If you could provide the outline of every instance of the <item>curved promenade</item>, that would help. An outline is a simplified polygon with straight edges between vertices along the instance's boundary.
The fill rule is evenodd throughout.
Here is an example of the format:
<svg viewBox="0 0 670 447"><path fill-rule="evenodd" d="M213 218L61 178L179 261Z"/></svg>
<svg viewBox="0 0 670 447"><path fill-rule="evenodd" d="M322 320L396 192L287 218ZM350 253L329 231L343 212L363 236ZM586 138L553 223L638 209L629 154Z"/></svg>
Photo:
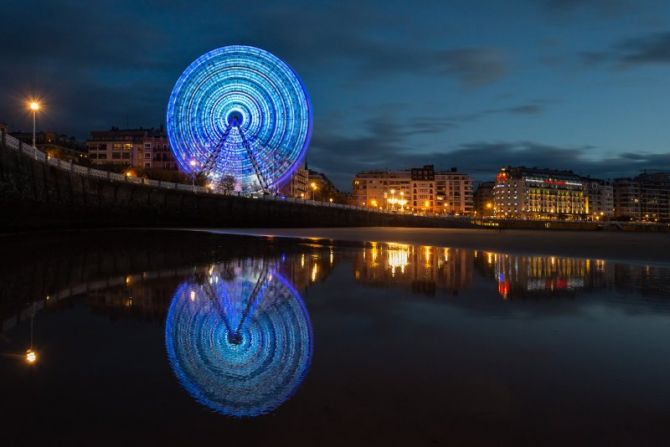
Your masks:
<svg viewBox="0 0 670 447"><path fill-rule="evenodd" d="M0 222L0 231L6 232L48 228L107 227L163 227L168 226L203 227L269 227L378 226L444 227L463 227L471 225L466 219L401 215L347 205L329 204L292 199L242 197L215 193L203 187L126 176L79 165L48 157L34 147L24 144L3 132L0 144L0 212L5 217Z"/></svg>

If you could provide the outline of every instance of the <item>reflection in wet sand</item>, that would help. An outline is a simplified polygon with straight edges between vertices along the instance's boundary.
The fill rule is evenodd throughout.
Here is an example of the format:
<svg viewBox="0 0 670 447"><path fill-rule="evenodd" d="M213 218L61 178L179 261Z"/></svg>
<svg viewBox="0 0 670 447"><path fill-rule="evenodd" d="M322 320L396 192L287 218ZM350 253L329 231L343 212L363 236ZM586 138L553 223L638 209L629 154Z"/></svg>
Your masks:
<svg viewBox="0 0 670 447"><path fill-rule="evenodd" d="M213 265L205 275L194 276L180 285L171 303L166 320L165 338L169 361L178 380L195 400L217 412L233 416L255 416L271 412L291 397L300 385L309 368L313 341L310 319L299 294L278 272L274 263L258 259L247 259L232 263Z"/></svg>
<svg viewBox="0 0 670 447"><path fill-rule="evenodd" d="M574 297L580 292L612 289L622 293L637 293L647 296L670 296L670 270L662 267L645 265L621 264L600 259L585 259L550 256L534 256L506 254L466 249L410 245L393 243L385 244L372 243L356 252L353 263L354 279L359 282L375 286L390 287L410 287L411 292L433 296L439 289L456 295L458 291L472 287L474 269L496 283L499 296L504 299Z"/></svg>
<svg viewBox="0 0 670 447"><path fill-rule="evenodd" d="M430 247L431 246L415 246L403 244L381 244L373 243L356 253L354 260L354 277L358 282L381 286L410 286L412 291L423 294L434 295L437 289L445 289L454 292L469 287L472 281L472 251L463 249Z"/></svg>
<svg viewBox="0 0 670 447"><path fill-rule="evenodd" d="M588 290L611 287L614 278L612 269L602 260L579 259L573 258L562 258L551 256L521 256L484 252L476 257L475 264L486 276L493 277L497 282L498 293L504 300L532 297L574 297L579 290Z"/></svg>
<svg viewBox="0 0 670 447"><path fill-rule="evenodd" d="M272 254L277 271L300 293L325 280L338 265L352 263L353 281L375 287L401 287L421 295L433 296L439 291L455 295L476 283L475 273L496 285L499 297L509 301L526 298L574 298L580 294L602 290L612 290L621 296L635 294L646 297L662 298L670 296L670 269L659 266L624 264L604 260L506 254L487 251L390 243L382 244L374 242L353 250L312 244ZM99 267L98 279L87 281L76 279L55 289L50 279L17 281L11 270L7 271L0 294L6 298L0 301L0 333L31 317L35 311L59 306L62 299L83 294L88 295L88 304L94 312L106 314L113 318L137 317L163 320L175 291L185 276L205 274L211 263L150 272L116 268L118 255L108 264L114 268L107 274ZM68 265L71 270L85 272L90 266L89 257L75 258ZM48 256L39 260L45 264L41 270L51 271L63 266L59 259L50 265ZM95 254L104 260L104 254Z"/></svg>
<svg viewBox="0 0 670 447"><path fill-rule="evenodd" d="M58 250L17 248L0 269L0 372L7 445L89 444L92 438L107 444L204 444L223 440L254 445L461 445L525 445L529 439L550 439L563 446L581 438L588 444L662 445L668 438L666 419L669 404L670 348L663 341L670 336L670 269L663 266L403 244L329 245L203 235L126 232L67 239L56 238Z"/></svg>

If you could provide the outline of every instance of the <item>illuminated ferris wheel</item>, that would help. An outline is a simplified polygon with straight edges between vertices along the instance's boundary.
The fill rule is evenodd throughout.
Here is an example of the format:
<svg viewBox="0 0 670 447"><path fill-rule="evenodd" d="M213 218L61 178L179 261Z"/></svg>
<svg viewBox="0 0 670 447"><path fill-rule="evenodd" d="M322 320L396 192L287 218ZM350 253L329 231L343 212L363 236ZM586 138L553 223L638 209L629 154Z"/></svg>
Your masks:
<svg viewBox="0 0 670 447"><path fill-rule="evenodd" d="M274 191L288 180L304 158L310 140L312 125L312 107L307 90L297 75L286 63L267 51L252 46L225 46L206 53L190 64L177 81L170 96L167 112L167 130L172 150L181 170L192 175L203 174L215 185L225 181L233 181L236 190L250 193Z"/></svg>

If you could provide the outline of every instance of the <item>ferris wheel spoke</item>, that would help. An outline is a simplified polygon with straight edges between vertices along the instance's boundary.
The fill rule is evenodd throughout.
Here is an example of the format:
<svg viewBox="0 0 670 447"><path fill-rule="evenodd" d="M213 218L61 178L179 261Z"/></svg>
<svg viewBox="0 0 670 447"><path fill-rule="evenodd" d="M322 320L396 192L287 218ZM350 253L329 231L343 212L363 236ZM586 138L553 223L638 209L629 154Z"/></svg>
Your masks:
<svg viewBox="0 0 670 447"><path fill-rule="evenodd" d="M229 124L226 128L219 144L215 148L208 156L204 163L201 171L205 176L209 176L212 171L217 164L218 159L222 151L225 147L225 144L228 137L233 126Z"/></svg>
<svg viewBox="0 0 670 447"><path fill-rule="evenodd" d="M256 306L256 304L263 300L267 288L269 284L268 279L268 269L267 265L264 265L263 269L255 284L254 288L250 295L234 334L235 334L238 338L245 322L251 312Z"/></svg>
<svg viewBox="0 0 670 447"><path fill-rule="evenodd" d="M262 171L255 154L245 135L243 131L238 127L238 130L242 140L242 146L246 149L248 157L251 163L257 177L262 188L264 192L269 192L269 184Z"/></svg>

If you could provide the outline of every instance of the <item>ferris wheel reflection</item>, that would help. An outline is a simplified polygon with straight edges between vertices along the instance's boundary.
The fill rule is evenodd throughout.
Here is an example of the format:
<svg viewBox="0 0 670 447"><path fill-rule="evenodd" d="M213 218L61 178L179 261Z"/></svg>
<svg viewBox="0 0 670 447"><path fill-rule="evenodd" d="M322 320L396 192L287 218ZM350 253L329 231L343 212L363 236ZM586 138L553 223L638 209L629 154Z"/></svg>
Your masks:
<svg viewBox="0 0 670 447"><path fill-rule="evenodd" d="M273 262L260 259L248 259L211 266L207 274L194 276L181 284L171 302L166 321L165 337L168 359L179 382L196 401L223 415L243 417L256 416L272 412L293 395L306 375L311 361L313 338L310 319L300 295L276 270Z"/></svg>

